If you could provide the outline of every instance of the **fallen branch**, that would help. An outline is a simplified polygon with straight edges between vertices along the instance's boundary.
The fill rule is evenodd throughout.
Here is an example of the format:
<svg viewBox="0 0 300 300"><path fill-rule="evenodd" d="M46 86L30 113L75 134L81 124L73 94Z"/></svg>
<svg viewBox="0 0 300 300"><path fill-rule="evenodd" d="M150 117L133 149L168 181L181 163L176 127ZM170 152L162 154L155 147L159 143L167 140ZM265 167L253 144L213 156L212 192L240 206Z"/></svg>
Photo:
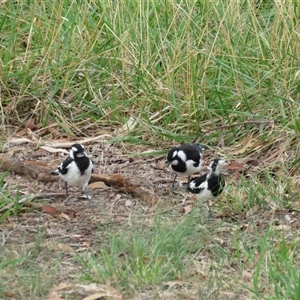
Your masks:
<svg viewBox="0 0 300 300"><path fill-rule="evenodd" d="M104 182L107 186L112 186L125 192L128 193L132 194L138 197L143 201L152 206L156 204L159 200L159 197L155 194L147 191L138 186L132 184L129 179L124 177L120 174L109 175L101 174L92 174L92 176L90 182L91 183L95 182L100 181Z"/></svg>
<svg viewBox="0 0 300 300"><path fill-rule="evenodd" d="M4 172L11 171L19 175L28 177L44 183L50 182L54 182L59 180L59 176L51 176L50 173L54 168L47 164L42 162L26 161L22 162L16 159L9 158L4 155L0 155L0 171ZM150 205L155 205L159 201L159 197L155 194L145 190L138 186L132 184L129 179L124 177L120 174L107 175L103 174L92 174L91 178L90 183L100 181L104 182L107 185L118 189L124 192L132 194L138 197L143 201Z"/></svg>

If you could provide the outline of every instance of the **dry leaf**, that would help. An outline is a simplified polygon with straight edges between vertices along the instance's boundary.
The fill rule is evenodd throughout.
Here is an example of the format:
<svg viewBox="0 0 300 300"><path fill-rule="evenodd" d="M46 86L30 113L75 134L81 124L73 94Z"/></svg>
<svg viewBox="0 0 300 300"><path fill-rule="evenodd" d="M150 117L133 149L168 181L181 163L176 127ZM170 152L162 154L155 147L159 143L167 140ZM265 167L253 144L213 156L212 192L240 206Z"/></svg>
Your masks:
<svg viewBox="0 0 300 300"><path fill-rule="evenodd" d="M97 189L104 189L108 187L109 186L105 185L105 183L100 181L96 181L98 182L94 182L88 185L89 190L90 189L94 189L92 190Z"/></svg>
<svg viewBox="0 0 300 300"><path fill-rule="evenodd" d="M76 218L76 217L80 216L80 211L72 209L65 209L64 212L66 214L72 218Z"/></svg>
<svg viewBox="0 0 300 300"><path fill-rule="evenodd" d="M115 131L115 133L126 133L131 131L136 127L138 123L137 119L133 118L135 117L130 117L127 121L121 128L117 128Z"/></svg>
<svg viewBox="0 0 300 300"><path fill-rule="evenodd" d="M47 213L53 216L54 215L55 215L59 212L56 210L57 209L53 207L48 205L44 205L46 206L43 206L42 211L43 213Z"/></svg>
<svg viewBox="0 0 300 300"><path fill-rule="evenodd" d="M60 213L58 216L58 217L63 218L69 221L70 221L70 217L66 214L64 213Z"/></svg>
<svg viewBox="0 0 300 300"><path fill-rule="evenodd" d="M47 300L63 300L58 294L56 291L51 291L48 296Z"/></svg>
<svg viewBox="0 0 300 300"><path fill-rule="evenodd" d="M32 130L34 128L35 124L35 118L29 118L27 122L25 124L25 129L29 128L30 129Z"/></svg>
<svg viewBox="0 0 300 300"><path fill-rule="evenodd" d="M5 295L6 297L12 299L10 300L20 299L20 295L17 294L9 291L5 291Z"/></svg>
<svg viewBox="0 0 300 300"><path fill-rule="evenodd" d="M261 141L256 138L252 136L248 136L241 141L238 146L243 148L241 148L231 152L232 155L236 155L243 154L251 148L254 150L258 150L259 148L265 144L265 142L263 141Z"/></svg>
<svg viewBox="0 0 300 300"><path fill-rule="evenodd" d="M165 161L161 160L157 162L155 168L159 170L165 170L166 169L166 165Z"/></svg>
<svg viewBox="0 0 300 300"><path fill-rule="evenodd" d="M191 205L187 205L183 207L182 208L184 214L189 214L193 208L193 206Z"/></svg>
<svg viewBox="0 0 300 300"><path fill-rule="evenodd" d="M293 207L298 208L300 208L300 201L296 201L292 202Z"/></svg>
<svg viewBox="0 0 300 300"><path fill-rule="evenodd" d="M32 157L36 157L34 158L41 157L47 155L47 151L46 151L42 149L39 149L35 151L32 155Z"/></svg>
<svg viewBox="0 0 300 300"><path fill-rule="evenodd" d="M38 123L34 125L33 130L36 130L34 131L39 130L41 127L42 129L43 124L42 123ZM35 132L35 133L36 133L37 132Z"/></svg>
<svg viewBox="0 0 300 300"><path fill-rule="evenodd" d="M252 166L257 166L261 164L261 162L257 159L251 159L253 160L249 160L245 163Z"/></svg>
<svg viewBox="0 0 300 300"><path fill-rule="evenodd" d="M18 102L18 98L19 97L15 96L13 98L12 96L11 102L6 105L7 106L3 108L3 112L4 111L8 113L10 113L15 110L15 108L17 104L16 103ZM4 3L3 0L1 4Z"/></svg>
<svg viewBox="0 0 300 300"><path fill-rule="evenodd" d="M244 168L243 164L236 162L231 162L227 167L228 170L237 171L243 171L244 169Z"/></svg>
<svg viewBox="0 0 300 300"><path fill-rule="evenodd" d="M28 131L28 130L26 127L24 130L24 128L20 130L13 135L16 137L21 137L27 135Z"/></svg>
<svg viewBox="0 0 300 300"><path fill-rule="evenodd" d="M281 225L276 225L275 228L280 231L289 231L291 229L290 225L289 225L279 224Z"/></svg>

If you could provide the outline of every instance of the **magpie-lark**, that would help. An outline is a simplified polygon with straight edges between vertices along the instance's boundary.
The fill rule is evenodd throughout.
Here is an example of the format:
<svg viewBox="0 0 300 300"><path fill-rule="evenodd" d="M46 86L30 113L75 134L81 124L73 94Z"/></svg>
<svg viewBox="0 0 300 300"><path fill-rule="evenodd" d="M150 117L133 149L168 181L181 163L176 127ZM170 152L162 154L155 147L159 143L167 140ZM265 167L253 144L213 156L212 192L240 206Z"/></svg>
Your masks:
<svg viewBox="0 0 300 300"><path fill-rule="evenodd" d="M91 175L93 171L93 161L89 158L84 150L84 146L80 144L73 144L70 150L70 156L63 161L58 167L55 171L51 172L52 175L59 175L62 180L64 181L67 197L69 197L68 188L68 184L73 185L82 185L84 193L89 201L89 206L93 205L87 192L87 188Z"/></svg>
<svg viewBox="0 0 300 300"><path fill-rule="evenodd" d="M172 184L171 188L174 188L175 181L178 175L181 176L188 176L188 185L190 181L190 176L200 171L202 167L203 160L202 159L203 154L203 150L207 148L206 146L198 144L185 144L174 148L169 151L167 156L168 166L170 165L172 169L175 173L175 177Z"/></svg>
<svg viewBox="0 0 300 300"><path fill-rule="evenodd" d="M222 158L219 158L212 160L209 166L209 172L197 178L191 180L188 186L188 191L192 193L197 194L197 199L202 203L206 200L208 207L210 214L209 200L213 199L220 195L224 189L226 184L224 176L221 173L222 166L226 165L226 161Z"/></svg>

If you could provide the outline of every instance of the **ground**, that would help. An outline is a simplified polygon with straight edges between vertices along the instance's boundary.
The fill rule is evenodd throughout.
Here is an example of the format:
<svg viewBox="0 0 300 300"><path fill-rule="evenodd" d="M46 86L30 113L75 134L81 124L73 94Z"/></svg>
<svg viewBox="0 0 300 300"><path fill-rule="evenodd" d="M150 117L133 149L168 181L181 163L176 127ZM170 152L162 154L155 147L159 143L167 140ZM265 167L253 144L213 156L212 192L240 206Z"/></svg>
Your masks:
<svg viewBox="0 0 300 300"><path fill-rule="evenodd" d="M165 155L146 157L128 157L130 153L141 153L154 150L147 147L129 147L104 143L86 144L86 150L94 160L96 173L107 174L120 174L132 183L159 196L159 202L152 206L133 195L98 182L90 184L89 189L93 199L94 206L90 208L79 187L73 187L69 190L73 198L67 202L62 182L39 182L30 178L10 173L5 178L5 185L10 194L11 199L28 194L42 194L46 196L41 199L35 199L24 205L15 205L10 214L1 225L1 244L3 251L1 256L6 259L0 270L2 281L2 297L8 299L44 299L46 295L50 299L119 299L200 299L251 299L250 292L261 256L262 241L271 227L276 229L279 234L286 234L287 240L294 240L295 235L299 230L298 212L294 209L284 209L275 201L266 198L267 205L263 208L259 205L232 204L233 199L226 193L212 205L213 215L208 221L206 206L197 206L193 195L187 194L181 183L187 179L178 180L175 191L169 190L174 174L165 166ZM114 269L102 274L99 254L103 260L106 254L112 255L115 250L109 248L119 233L127 236L131 249L127 252L126 247L111 258L130 264L131 259L130 255L137 255L135 242L131 245L130 240L141 234L151 241L172 236L172 248L188 243L188 249L183 251L180 260L181 267L186 266L184 270L176 271L171 281L166 279L156 282L155 277L148 269L146 278L139 276L131 281L118 276L118 272ZM21 161L32 160L53 166L59 163L65 156L36 148L29 144L11 146L9 153ZM247 181L244 164L233 161L225 172L230 194L236 192L242 179ZM155 256L158 261L153 262L151 256L155 249L144 245L142 257L143 269L151 261L151 268L169 259L169 250L162 251L162 255ZM205 158L206 166L215 153L208 150ZM252 166L258 163L251 161L247 166L248 170ZM157 231L155 237L151 236L151 231ZM247 201L244 194L240 202ZM226 253L221 262L217 259ZM241 248L248 247L246 254ZM237 279L242 280L236 287ZM148 279L151 274L154 278ZM177 235L181 237L176 241Z"/></svg>

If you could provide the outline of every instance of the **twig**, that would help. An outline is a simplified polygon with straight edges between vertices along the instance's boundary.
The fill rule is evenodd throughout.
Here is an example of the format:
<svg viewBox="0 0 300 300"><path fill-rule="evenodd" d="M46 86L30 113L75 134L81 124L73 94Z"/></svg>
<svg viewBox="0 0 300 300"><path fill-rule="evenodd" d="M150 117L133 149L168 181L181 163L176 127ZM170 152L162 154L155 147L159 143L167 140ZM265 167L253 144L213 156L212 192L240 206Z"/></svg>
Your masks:
<svg viewBox="0 0 300 300"><path fill-rule="evenodd" d="M231 124L227 125L224 125L212 128L203 132L200 136L202 136L213 131L217 131L215 130L230 128L236 126L252 124L266 124L274 122L272 121L258 121L252 120L254 121L246 121L238 123Z"/></svg>

